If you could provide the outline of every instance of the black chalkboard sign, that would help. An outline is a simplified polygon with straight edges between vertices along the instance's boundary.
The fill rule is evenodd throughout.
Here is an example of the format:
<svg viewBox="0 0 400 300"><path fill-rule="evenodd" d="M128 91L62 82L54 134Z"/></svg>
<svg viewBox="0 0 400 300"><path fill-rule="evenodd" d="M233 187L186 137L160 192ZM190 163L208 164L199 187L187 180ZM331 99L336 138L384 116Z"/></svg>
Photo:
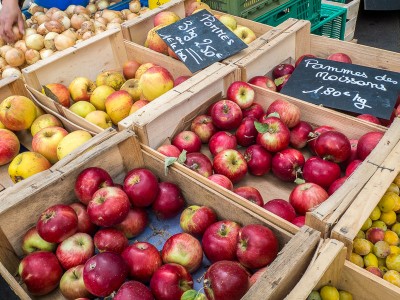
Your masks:
<svg viewBox="0 0 400 300"><path fill-rule="evenodd" d="M228 28L210 13L206 10L202 10L177 22L157 30L158 35L162 38L180 59L189 69L191 72L195 72L224 59L246 48L248 46Z"/></svg>
<svg viewBox="0 0 400 300"><path fill-rule="evenodd" d="M383 119L389 119L395 105L400 89L400 73L366 67L353 64L349 64L328 60L316 58L305 58L297 67L281 91L284 94L316 104L360 114L370 114Z"/></svg>

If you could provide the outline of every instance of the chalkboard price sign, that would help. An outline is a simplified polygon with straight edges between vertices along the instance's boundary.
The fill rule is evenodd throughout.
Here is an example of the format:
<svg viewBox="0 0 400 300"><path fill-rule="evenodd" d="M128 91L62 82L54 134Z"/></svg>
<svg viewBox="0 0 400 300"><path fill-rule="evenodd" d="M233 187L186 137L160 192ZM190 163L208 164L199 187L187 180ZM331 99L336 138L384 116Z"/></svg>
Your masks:
<svg viewBox="0 0 400 300"><path fill-rule="evenodd" d="M188 67L191 72L195 72L224 59L246 48L248 46L229 29L210 13L205 9L177 22L157 30L158 35L162 38L186 66Z"/></svg>
<svg viewBox="0 0 400 300"><path fill-rule="evenodd" d="M316 58L305 58L297 67L281 91L284 94L316 104L360 114L370 114L383 119L389 119L395 105L398 96L400 92L400 74L393 72L356 65Z"/></svg>

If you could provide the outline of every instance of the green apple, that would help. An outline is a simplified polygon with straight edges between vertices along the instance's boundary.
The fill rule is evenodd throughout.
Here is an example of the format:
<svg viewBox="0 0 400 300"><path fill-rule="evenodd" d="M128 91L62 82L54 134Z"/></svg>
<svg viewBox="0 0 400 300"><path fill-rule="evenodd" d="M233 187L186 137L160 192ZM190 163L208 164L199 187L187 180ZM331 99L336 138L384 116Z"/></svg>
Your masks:
<svg viewBox="0 0 400 300"><path fill-rule="evenodd" d="M92 104L90 102L84 101L78 101L69 107L70 110L83 118L85 118L87 114L91 112L96 110L96 107Z"/></svg>

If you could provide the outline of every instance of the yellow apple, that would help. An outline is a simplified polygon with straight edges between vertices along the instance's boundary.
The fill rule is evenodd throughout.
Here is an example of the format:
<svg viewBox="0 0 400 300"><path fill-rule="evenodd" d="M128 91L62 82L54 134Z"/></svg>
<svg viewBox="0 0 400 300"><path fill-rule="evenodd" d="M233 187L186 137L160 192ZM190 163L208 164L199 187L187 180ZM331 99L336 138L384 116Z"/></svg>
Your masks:
<svg viewBox="0 0 400 300"><path fill-rule="evenodd" d="M224 14L216 18L227 27L232 30L235 30L237 27L237 22L232 16Z"/></svg>
<svg viewBox="0 0 400 300"><path fill-rule="evenodd" d="M59 143L57 147L57 156L59 160L60 160L71 152L85 143L89 140L90 140L92 136L91 137L90 133L84 130L77 130L70 133L63 138Z"/></svg>
<svg viewBox="0 0 400 300"><path fill-rule="evenodd" d="M0 129L6 129L6 128L2 122L0 120Z"/></svg>
<svg viewBox="0 0 400 300"><path fill-rule="evenodd" d="M21 181L33 175L48 169L51 167L51 163L42 155L35 152L28 151L19 154L13 159L8 168L8 172L11 179L14 183Z"/></svg>
<svg viewBox="0 0 400 300"><path fill-rule="evenodd" d="M105 85L112 87L115 90L119 90L125 81L124 75L120 73L115 71L107 71L98 75L96 79L96 86Z"/></svg>
<svg viewBox="0 0 400 300"><path fill-rule="evenodd" d="M247 27L239 25L237 25L237 28L232 32L237 36L241 39L241 40L247 44L251 43L253 41L257 38L255 34L252 30Z"/></svg>
<svg viewBox="0 0 400 300"><path fill-rule="evenodd" d="M141 65L140 65L136 72L135 73L135 77L136 79L140 79L140 78L144 72L145 72L150 68L156 66L155 64L151 63L145 63Z"/></svg>
<svg viewBox="0 0 400 300"><path fill-rule="evenodd" d="M0 120L4 125L7 128L14 131L18 131L28 129L36 118L36 107L34 103L28 98L23 96L14 95L6 98L0 104Z"/></svg>
<svg viewBox="0 0 400 300"><path fill-rule="evenodd" d="M48 127L54 126L63 127L62 123L58 118L53 115L49 114L44 114L35 119L30 128L32 136L33 136L42 129Z"/></svg>
<svg viewBox="0 0 400 300"><path fill-rule="evenodd" d="M69 91L71 96L72 100L76 102L79 101L89 101L91 93L93 92L96 87L96 84L89 79L85 77L76 77L70 84L68 88Z"/></svg>
<svg viewBox="0 0 400 300"><path fill-rule="evenodd" d="M104 129L106 129L110 127L112 127L112 122L110 116L105 112L100 110L96 110L96 111L91 112L84 118L88 121Z"/></svg>
<svg viewBox="0 0 400 300"><path fill-rule="evenodd" d="M130 94L134 101L135 101L139 100L142 92L139 86L139 80L137 79L129 79L121 86L120 90L124 90L128 92Z"/></svg>
<svg viewBox="0 0 400 300"><path fill-rule="evenodd" d="M96 107L92 104L90 102L84 101L78 101L69 107L70 110L83 118L85 118L87 114L91 112L96 110Z"/></svg>
<svg viewBox="0 0 400 300"><path fill-rule="evenodd" d="M46 114L46 113L40 106L36 105L35 104L36 110L36 118L37 118L42 115Z"/></svg>
<svg viewBox="0 0 400 300"><path fill-rule="evenodd" d="M20 147L20 143L18 137L11 131L7 129L0 129L0 166L7 164L12 161L13 158L19 153Z"/></svg>
<svg viewBox="0 0 400 300"><path fill-rule="evenodd" d="M142 91L142 94L145 100L151 101L155 99L168 91L174 87L174 80L172 76L168 70L160 66L156 66L147 70L141 77L139 81L139 85Z"/></svg>
<svg viewBox="0 0 400 300"><path fill-rule="evenodd" d="M33 136L32 143L32 150L41 154L52 164L56 163L58 161L57 152L57 147L59 143L68 133L64 128L56 126L52 126L44 128L38 132Z"/></svg>
<svg viewBox="0 0 400 300"><path fill-rule="evenodd" d="M168 55L168 46L164 40L160 37L156 31L157 30L165 26L166 25L159 25L149 30L145 43L149 49L163 54Z"/></svg>
<svg viewBox="0 0 400 300"><path fill-rule="evenodd" d="M132 98L128 92L123 90L115 92L108 96L105 102L106 112L110 117L114 125L117 125L119 121L120 121L127 117L132 106L134 102Z"/></svg>
<svg viewBox="0 0 400 300"><path fill-rule="evenodd" d="M145 100L139 100L135 102L132 106L130 110L129 115L133 114L134 113L141 108L147 104L150 103L149 101Z"/></svg>
<svg viewBox="0 0 400 300"><path fill-rule="evenodd" d="M90 97L90 103L93 104L96 109L99 110L105 111L105 99L111 94L116 91L113 88L107 85L99 85L101 86L97 86Z"/></svg>

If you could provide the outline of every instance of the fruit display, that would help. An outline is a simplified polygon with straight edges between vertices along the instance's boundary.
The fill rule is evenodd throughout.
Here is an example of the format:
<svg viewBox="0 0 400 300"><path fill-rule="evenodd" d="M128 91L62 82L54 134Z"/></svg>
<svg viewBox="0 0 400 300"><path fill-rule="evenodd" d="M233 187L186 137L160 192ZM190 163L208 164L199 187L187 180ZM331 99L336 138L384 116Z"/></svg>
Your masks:
<svg viewBox="0 0 400 300"><path fill-rule="evenodd" d="M148 7L141 7L140 0L132 0L129 4L129 9L125 9L121 11L111 10L106 8L112 4L107 0L101 0L99 1L92 1L86 7L78 5L69 5L64 11L57 8L46 9L35 4L31 5L28 10L32 17L25 20L25 35L20 34L15 25L15 31L19 33L18 40L12 44L8 44L0 38L0 73L3 78L11 76L22 76L20 69L33 64L40 60L51 56L55 53L73 46L111 28L121 28L121 22L135 18L148 11Z"/></svg>
<svg viewBox="0 0 400 300"><path fill-rule="evenodd" d="M325 285L318 290L312 291L308 297L307 296L307 300L331 300L335 299L340 300L352 300L354 296L350 293L346 291L342 290L338 290L335 286Z"/></svg>
<svg viewBox="0 0 400 300"><path fill-rule="evenodd" d="M302 112L299 106L284 99L278 97L267 106L263 106L256 102L258 95L251 85L242 81L235 81L227 88L226 97L211 104L206 111L194 117L188 129L176 133L171 139L171 145L162 145L157 149L170 158L166 160L167 165L177 161L192 170L239 195L251 202L279 216L289 222L304 224L304 215L315 208L335 192L365 159L383 136L383 132L377 131L367 132L352 142L346 135L328 124L318 126L302 120ZM280 192L281 197L273 198L268 187L262 186L265 181L287 187L288 194Z"/></svg>
<svg viewBox="0 0 400 300"><path fill-rule="evenodd" d="M400 238L399 240L400 233L399 229L400 225L398 216L400 211L400 200L399 191L400 183L398 175L381 198L379 202L361 228L353 242L353 248L350 257L351 262L365 269L375 275L400 287L400 270L398 266L398 261L400 257Z"/></svg>

